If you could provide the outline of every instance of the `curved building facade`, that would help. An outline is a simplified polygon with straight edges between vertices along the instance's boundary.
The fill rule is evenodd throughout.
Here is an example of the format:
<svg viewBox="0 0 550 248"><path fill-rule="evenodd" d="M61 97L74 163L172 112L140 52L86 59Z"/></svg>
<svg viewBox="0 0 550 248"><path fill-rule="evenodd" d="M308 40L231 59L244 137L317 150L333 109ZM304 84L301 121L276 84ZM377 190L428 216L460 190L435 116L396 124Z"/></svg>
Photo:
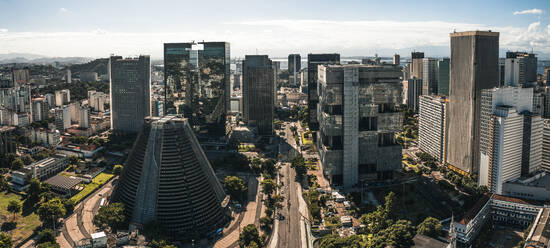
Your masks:
<svg viewBox="0 0 550 248"><path fill-rule="evenodd" d="M120 181L115 193L115 200L122 202L126 207L127 217L130 221L130 229L140 227L152 221L157 221L168 231L173 235L207 234L224 224L227 219L225 209L228 199L212 168L186 119L173 116L160 117L148 117L141 132L138 136L121 175Z"/></svg>

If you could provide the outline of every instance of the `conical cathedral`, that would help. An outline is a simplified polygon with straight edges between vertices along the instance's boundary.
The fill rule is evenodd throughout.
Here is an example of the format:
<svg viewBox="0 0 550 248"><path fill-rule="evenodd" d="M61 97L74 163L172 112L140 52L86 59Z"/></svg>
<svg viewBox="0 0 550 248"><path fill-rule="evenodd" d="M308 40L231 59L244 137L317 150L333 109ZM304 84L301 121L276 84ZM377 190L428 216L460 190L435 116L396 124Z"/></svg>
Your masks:
<svg viewBox="0 0 550 248"><path fill-rule="evenodd" d="M124 202L131 229L140 227L155 220L173 235L187 235L196 234L203 235L219 228L227 220L226 207L228 199L211 166L186 119L172 116L148 117L141 132L138 136L124 167L114 196L116 201Z"/></svg>

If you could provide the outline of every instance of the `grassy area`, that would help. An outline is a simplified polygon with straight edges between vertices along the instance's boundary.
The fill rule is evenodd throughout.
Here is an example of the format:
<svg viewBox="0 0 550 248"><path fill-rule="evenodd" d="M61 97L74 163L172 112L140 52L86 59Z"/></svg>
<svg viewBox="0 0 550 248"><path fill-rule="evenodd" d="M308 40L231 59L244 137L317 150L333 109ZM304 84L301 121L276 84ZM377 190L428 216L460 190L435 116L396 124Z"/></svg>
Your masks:
<svg viewBox="0 0 550 248"><path fill-rule="evenodd" d="M34 230L42 224L38 216L33 212L21 214L16 215L16 225L14 229L8 232L11 236L15 244L16 244L24 240L33 234ZM7 211L7 205L11 200L15 200L22 202L21 196L12 193L0 192L0 220L2 223L2 231L9 231L5 229L13 219L13 215Z"/></svg>
<svg viewBox="0 0 550 248"><path fill-rule="evenodd" d="M104 184L115 175L111 174L103 172L104 173L101 173L93 179L91 183L87 184L88 185L84 184L83 183L84 189L75 195L70 198L75 202L79 202L82 200L91 193Z"/></svg>
<svg viewBox="0 0 550 248"><path fill-rule="evenodd" d="M311 145L313 144L311 132L303 132L302 135L302 144L305 145Z"/></svg>
<svg viewBox="0 0 550 248"><path fill-rule="evenodd" d="M311 161L306 161L305 163L307 168L309 169L307 170L315 170L319 169L317 167L317 162Z"/></svg>
<svg viewBox="0 0 550 248"><path fill-rule="evenodd" d="M239 144L238 151L241 152L246 152L254 150L255 146L252 144L241 144L240 146Z"/></svg>
<svg viewBox="0 0 550 248"><path fill-rule="evenodd" d="M403 164L405 164L405 165L413 170L418 173L420 170L419 166L418 164L414 164L414 165L410 163L406 160L402 160Z"/></svg>

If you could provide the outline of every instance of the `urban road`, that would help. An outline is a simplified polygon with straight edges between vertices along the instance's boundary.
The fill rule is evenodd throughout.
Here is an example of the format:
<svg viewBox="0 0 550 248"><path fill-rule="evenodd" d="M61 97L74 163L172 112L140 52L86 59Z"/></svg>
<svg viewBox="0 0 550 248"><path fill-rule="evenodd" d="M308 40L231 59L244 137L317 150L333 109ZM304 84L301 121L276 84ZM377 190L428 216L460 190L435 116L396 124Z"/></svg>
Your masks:
<svg viewBox="0 0 550 248"><path fill-rule="evenodd" d="M279 153L284 156L280 159L288 162L281 161L280 165L279 174L279 184L280 186L279 193L284 197L283 206L277 213L277 218L280 214L282 218L275 222L276 227L274 229L273 236L271 242L270 247L299 247L306 248L305 242L305 231L303 219L300 210L304 211L305 206L300 206L301 189L298 182L295 179L296 174L294 169L290 167L290 159L299 154L298 148L295 140L293 134L290 129L290 125L295 125L295 123L284 122L284 135L280 138Z"/></svg>

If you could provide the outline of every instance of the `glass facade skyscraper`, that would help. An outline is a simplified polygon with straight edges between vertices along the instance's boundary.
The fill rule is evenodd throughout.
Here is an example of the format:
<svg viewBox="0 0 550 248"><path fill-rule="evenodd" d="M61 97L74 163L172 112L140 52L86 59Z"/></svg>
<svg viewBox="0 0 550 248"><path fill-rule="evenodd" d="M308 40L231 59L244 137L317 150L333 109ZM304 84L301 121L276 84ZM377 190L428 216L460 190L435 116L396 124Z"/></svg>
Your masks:
<svg viewBox="0 0 550 248"><path fill-rule="evenodd" d="M226 113L229 105L230 81L230 46L228 42L201 42L197 43L164 43L164 66L165 92L164 113L182 115L188 119L189 123L198 135L212 137L224 135L225 129Z"/></svg>

